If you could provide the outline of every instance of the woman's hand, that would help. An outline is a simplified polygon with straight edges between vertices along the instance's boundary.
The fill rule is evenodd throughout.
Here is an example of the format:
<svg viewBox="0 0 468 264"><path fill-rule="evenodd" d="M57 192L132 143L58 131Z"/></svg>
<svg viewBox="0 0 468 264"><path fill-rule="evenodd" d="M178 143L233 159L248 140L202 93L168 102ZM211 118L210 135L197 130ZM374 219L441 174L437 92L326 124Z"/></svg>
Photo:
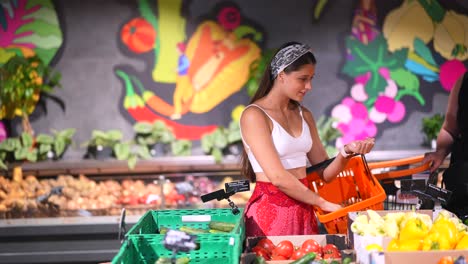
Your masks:
<svg viewBox="0 0 468 264"><path fill-rule="evenodd" d="M324 211L327 212L333 212L338 210L342 208L343 207L339 205L334 203L329 202L322 198L320 198L321 200L320 204L317 205Z"/></svg>
<svg viewBox="0 0 468 264"><path fill-rule="evenodd" d="M424 164L429 162L430 164L430 165L429 169L431 173L437 169L438 169L440 165L441 165L445 158L445 155L441 153L437 152L428 152L427 154L426 152L422 163Z"/></svg>
<svg viewBox="0 0 468 264"><path fill-rule="evenodd" d="M368 139L354 141L345 145L344 148L345 152L349 154L365 154L369 153L374 146L375 142L375 138L366 138Z"/></svg>

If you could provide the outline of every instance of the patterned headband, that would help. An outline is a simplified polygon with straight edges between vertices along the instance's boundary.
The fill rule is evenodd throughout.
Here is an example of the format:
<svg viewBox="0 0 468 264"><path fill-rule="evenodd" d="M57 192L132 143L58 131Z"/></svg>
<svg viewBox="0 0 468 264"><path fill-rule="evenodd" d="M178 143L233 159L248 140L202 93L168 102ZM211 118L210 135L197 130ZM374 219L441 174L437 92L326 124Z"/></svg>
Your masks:
<svg viewBox="0 0 468 264"><path fill-rule="evenodd" d="M271 63L273 81L277 77L279 73L299 58L308 52L312 52L310 47L306 45L300 44L295 44L286 47L280 50L274 57Z"/></svg>

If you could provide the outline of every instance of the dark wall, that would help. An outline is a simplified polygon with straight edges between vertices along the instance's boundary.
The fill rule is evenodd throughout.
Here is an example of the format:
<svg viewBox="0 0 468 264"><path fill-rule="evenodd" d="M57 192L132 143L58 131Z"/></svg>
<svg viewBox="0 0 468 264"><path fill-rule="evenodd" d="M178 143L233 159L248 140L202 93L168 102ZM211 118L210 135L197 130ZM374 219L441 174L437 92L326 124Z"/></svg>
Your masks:
<svg viewBox="0 0 468 264"><path fill-rule="evenodd" d="M60 129L76 127L78 131L74 138L79 144L88 139L93 129L105 130L116 128L123 130L125 138L130 138L132 134L132 123L121 114L119 104L123 91L121 81L114 75L114 66L119 65L129 65L139 72L145 71L148 66L145 62L122 52L118 45L117 33L125 20L135 16L136 1L110 0L71 0L54 2L63 26L64 43L54 61L56 67L63 75L63 89L57 91L56 95L65 100L66 112L61 111L58 105L48 102L48 114L38 113L33 114L33 126L36 132L48 132L52 128ZM234 1L241 7L243 15L253 19L266 33L263 48L276 48L286 41L295 40L310 44L313 48L318 61L312 92L308 96L304 103L314 114L317 118L324 114L330 115L331 107L339 102L348 93L353 80L341 73L341 69L345 61L345 38L350 32L354 6L357 1L341 0L329 1L325 8L319 21L313 21L313 1L307 0L282 1L251 0ZM415 107L400 124L380 128L376 148L380 150L421 148L423 136L420 132L421 118L432 113L445 112L448 94L438 87L437 83L429 84L422 81L421 86L431 86L431 97L425 106L420 106L409 97L404 105ZM200 18L215 5L222 1L192 1L188 3L187 30L191 30ZM247 104L249 99L245 92L229 98L226 105ZM379 14L400 5L401 1L378 1ZM231 108L225 110L221 104L215 113L217 122L226 124L226 113L230 113ZM76 149L67 153L67 158L82 157L84 149ZM194 142L193 154L201 154L198 142Z"/></svg>

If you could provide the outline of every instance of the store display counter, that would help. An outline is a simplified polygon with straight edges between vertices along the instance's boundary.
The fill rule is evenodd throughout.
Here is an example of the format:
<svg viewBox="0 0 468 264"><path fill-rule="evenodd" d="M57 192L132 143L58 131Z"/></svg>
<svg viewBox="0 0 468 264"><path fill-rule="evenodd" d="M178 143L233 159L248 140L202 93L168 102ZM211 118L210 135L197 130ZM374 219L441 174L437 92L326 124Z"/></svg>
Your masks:
<svg viewBox="0 0 468 264"><path fill-rule="evenodd" d="M95 216L91 217L75 217L19 219L0 220L0 263L10 264L18 263L96 263L108 261L116 255L120 247L119 233L120 227L120 216ZM127 230L136 223L141 216L135 215L125 217L125 221Z"/></svg>

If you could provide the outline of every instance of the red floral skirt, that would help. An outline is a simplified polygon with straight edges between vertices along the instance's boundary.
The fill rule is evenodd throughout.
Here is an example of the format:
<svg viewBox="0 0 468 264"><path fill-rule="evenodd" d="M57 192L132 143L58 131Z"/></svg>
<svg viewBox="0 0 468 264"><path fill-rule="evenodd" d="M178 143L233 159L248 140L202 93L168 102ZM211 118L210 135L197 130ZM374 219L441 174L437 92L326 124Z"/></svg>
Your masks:
<svg viewBox="0 0 468 264"><path fill-rule="evenodd" d="M281 191L269 182L257 182L254 191L245 208L244 216L246 228L246 236L273 236L296 235L301 235L318 234L318 224L312 206L293 199ZM306 178L300 180L304 185L308 185Z"/></svg>

